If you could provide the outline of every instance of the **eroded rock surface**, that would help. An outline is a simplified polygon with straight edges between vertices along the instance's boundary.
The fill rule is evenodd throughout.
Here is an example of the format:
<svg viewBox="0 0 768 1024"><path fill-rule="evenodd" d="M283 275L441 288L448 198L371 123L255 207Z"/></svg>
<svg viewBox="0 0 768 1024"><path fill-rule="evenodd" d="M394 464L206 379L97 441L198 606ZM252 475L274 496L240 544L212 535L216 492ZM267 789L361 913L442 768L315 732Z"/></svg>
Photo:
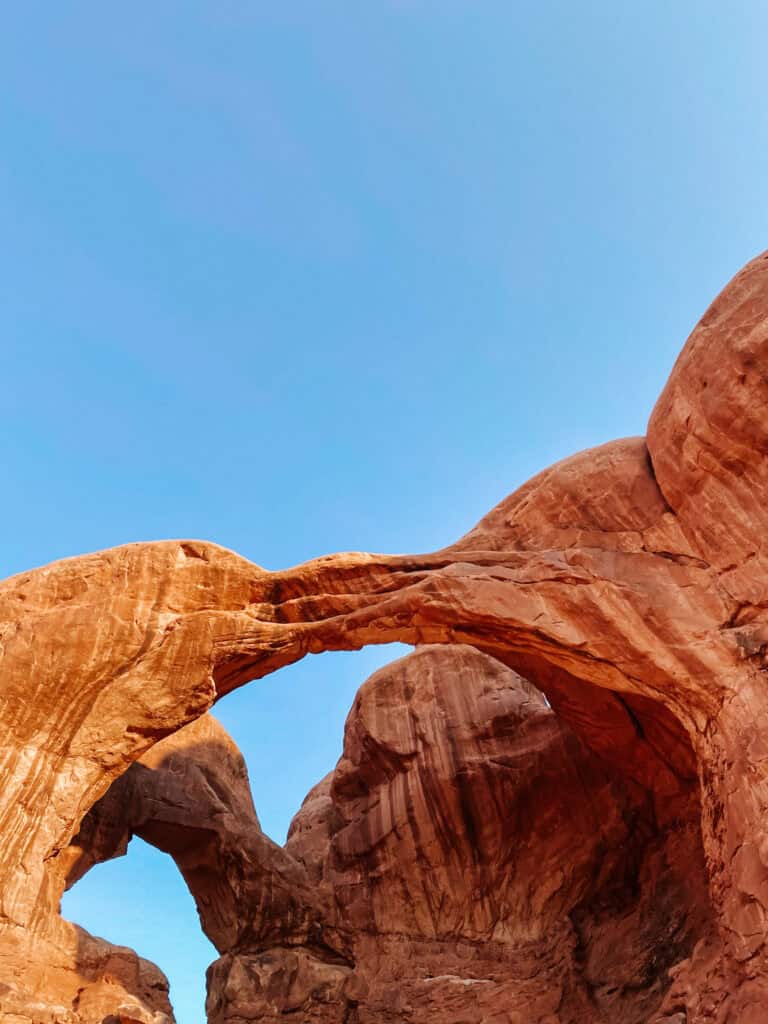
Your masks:
<svg viewBox="0 0 768 1024"><path fill-rule="evenodd" d="M710 307L683 350L651 419L647 438L616 442L549 468L501 504L456 545L426 556L335 555L282 572L270 573L223 549L199 541L140 544L64 561L11 578L0 585L0 761L3 777L0 807L0 1010L21 1022L47 1018L32 1005L58 1005L78 1016L78 993L103 977L93 957L81 958L79 933L57 916L65 851L86 814L116 778L160 740L203 715L222 694L309 653L395 640L421 644L468 644L496 658L536 685L577 739L627 783L648 793L660 826L684 817L692 775L698 779L702 836L715 929L678 967L661 1013L696 1023L756 1024L765 1020L768 1003L768 772L768 701L765 684L768 614L765 595L766 406L768 371L768 258L763 255L743 269Z"/></svg>
<svg viewBox="0 0 768 1024"><path fill-rule="evenodd" d="M208 1016L212 1024L301 1019L321 1022L440 1021L482 1024L491 1014L508 1020L642 1023L659 1004L668 986L667 971L691 953L696 941L711 934L695 778L680 783L676 816L657 819L654 794L590 750L560 721L537 689L500 663L470 647L426 647L378 672L361 688L347 721L343 755L335 770L307 796L283 850L262 834L252 805L244 763L225 731L208 715L161 742L117 780L87 816L77 837L60 859L70 883L95 862L124 852L131 835L138 835L174 856L197 902L202 926L222 955L209 972Z"/></svg>
<svg viewBox="0 0 768 1024"><path fill-rule="evenodd" d="M708 907L695 786L690 782L677 819L658 823L652 793L618 773L611 764L589 750L549 708L541 693L506 667L469 647L425 647L376 673L360 690L347 722L343 755L334 773L311 793L291 827L287 848L333 894L336 913L349 929L360 998L356 1011L360 1023L393 1020L467 1022L498 1020L581 1022L646 1021L668 985L667 970L690 953L696 940L708 934Z"/></svg>

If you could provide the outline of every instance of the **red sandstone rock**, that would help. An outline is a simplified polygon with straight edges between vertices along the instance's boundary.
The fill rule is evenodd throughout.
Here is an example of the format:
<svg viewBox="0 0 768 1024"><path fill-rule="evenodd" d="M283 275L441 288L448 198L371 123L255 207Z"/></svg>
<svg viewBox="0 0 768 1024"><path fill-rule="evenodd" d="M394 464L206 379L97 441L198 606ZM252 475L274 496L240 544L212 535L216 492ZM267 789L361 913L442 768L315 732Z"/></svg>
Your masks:
<svg viewBox="0 0 768 1024"><path fill-rule="evenodd" d="M262 833L253 807L245 763L227 732L208 714L161 741L119 777L86 816L78 834L58 859L70 886L94 864L124 853L134 834L174 857L196 902L203 930L224 956L214 967L209 1006L210 1020L263 1019L276 999L285 1013L295 1009L315 993L323 1005L337 997L350 972L344 957L346 946L334 924L330 893L321 893L309 881L305 868Z"/></svg>
<svg viewBox="0 0 768 1024"><path fill-rule="evenodd" d="M312 652L398 639L411 643L469 644L503 662L545 692L561 723L626 781L649 794L658 822L669 827L684 813L694 769L700 783L701 829L717 930L678 967L662 1013L704 1023L753 1024L768 1013L768 836L766 832L768 723L764 677L768 642L763 541L766 511L765 381L768 338L768 260L761 256L742 271L709 309L684 349L650 422L648 439L613 443L556 465L507 499L458 544L430 556L336 555L272 574L221 548L195 541L135 545L61 562L13 578L0 585L0 754L4 782L0 793L0 1007L8 1020L44 1020L54 1003L78 1015L79 933L56 916L66 849L85 815L114 779L164 737L203 714L222 693ZM99 985L104 970L89 959L87 985Z"/></svg>
<svg viewBox="0 0 768 1024"><path fill-rule="evenodd" d="M690 953L709 925L695 786L689 783L686 813L660 828L651 795L587 749L557 718L538 691L500 663L468 647L425 647L375 674L360 690L347 723L343 756L333 774L311 792L293 824L286 851L262 836L250 799L244 763L222 728L208 716L160 742L117 780L87 816L77 837L60 859L72 881L98 860L123 852L134 833L174 855L198 904L202 926L222 954L209 973L208 1015L212 1024L283 1020L297 1011L309 1022L390 1020L483 1022L491 1013L526 1020L643 1022L665 993L668 969Z"/></svg>
<svg viewBox="0 0 768 1024"><path fill-rule="evenodd" d="M425 647L376 673L360 690L347 722L343 755L333 775L311 793L292 825L286 849L332 890L339 917L351 931L350 946L363 997L357 1009L360 1021L386 1021L404 1013L415 1024L435 1020L478 1024L494 1016L500 1020L582 1022L645 1022L667 988L667 969L688 954L709 923L694 785L690 785L686 815L660 829L651 795L587 749L553 713L537 690L498 662L468 647Z"/></svg>
<svg viewBox="0 0 768 1024"><path fill-rule="evenodd" d="M219 950L226 951L249 943L264 946L308 940L310 935L321 942L320 913L316 890L310 886L304 868L262 833L253 805L244 759L224 728L209 714L158 743L123 775L89 813L69 847L58 858L69 888L94 864L124 853L133 834L173 856L197 904L203 930Z"/></svg>

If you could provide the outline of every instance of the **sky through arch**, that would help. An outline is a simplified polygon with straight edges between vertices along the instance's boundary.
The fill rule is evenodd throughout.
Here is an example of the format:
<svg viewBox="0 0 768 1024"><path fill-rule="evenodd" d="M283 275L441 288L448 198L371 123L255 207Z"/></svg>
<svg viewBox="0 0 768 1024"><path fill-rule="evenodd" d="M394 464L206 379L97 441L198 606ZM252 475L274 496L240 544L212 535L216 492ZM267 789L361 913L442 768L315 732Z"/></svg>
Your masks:
<svg viewBox="0 0 768 1024"><path fill-rule="evenodd" d="M70 555L135 540L194 536L217 541L272 569L341 549L425 552L450 543L531 473L579 449L645 430L646 419L686 336L714 294L767 240L766 6L755 2L539 3L397 0L378 3L138 3L120 8L84 0L61 6L32 1L8 9L0 42L0 124L5 147L0 173L3 470L3 576ZM236 693L216 711L246 749L258 810L268 832L280 833L339 739L350 696L386 651L342 659L327 655ZM153 853L141 862L142 885L169 892L166 920L188 921L186 898ZM313 718L287 764L283 759L291 695ZM186 924L179 923L177 953L160 961L173 979L188 963ZM248 724L260 715L270 722L274 747L260 746ZM120 864L95 869L120 896ZM179 1024L199 1024L200 1007L179 1003ZM79 897L88 924L86 878Z"/></svg>

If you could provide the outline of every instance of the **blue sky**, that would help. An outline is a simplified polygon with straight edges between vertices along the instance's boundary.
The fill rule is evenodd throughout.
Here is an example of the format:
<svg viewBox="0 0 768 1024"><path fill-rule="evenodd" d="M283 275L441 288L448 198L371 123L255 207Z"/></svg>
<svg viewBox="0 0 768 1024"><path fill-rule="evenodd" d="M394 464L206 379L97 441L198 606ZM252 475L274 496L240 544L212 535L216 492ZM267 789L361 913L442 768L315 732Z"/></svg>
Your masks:
<svg viewBox="0 0 768 1024"><path fill-rule="evenodd" d="M381 0L377 3L292 2L43 3L31 0L5 10L0 43L0 231L0 322L4 371L0 387L4 478L2 574L126 541L185 536L212 539L274 569L334 550L421 551L448 544L536 469L576 450L644 429L648 413L689 330L714 294L739 267L767 244L768 127L765 5L755 2L535 3ZM280 839L303 795L339 756L343 719L357 685L393 651L315 657L228 698L216 710L246 752L258 810L267 832ZM96 869L67 899L64 911L87 927L155 958L170 976L180 1024L202 1022L202 973L214 953L196 933L195 911L173 868L137 842L123 861Z"/></svg>

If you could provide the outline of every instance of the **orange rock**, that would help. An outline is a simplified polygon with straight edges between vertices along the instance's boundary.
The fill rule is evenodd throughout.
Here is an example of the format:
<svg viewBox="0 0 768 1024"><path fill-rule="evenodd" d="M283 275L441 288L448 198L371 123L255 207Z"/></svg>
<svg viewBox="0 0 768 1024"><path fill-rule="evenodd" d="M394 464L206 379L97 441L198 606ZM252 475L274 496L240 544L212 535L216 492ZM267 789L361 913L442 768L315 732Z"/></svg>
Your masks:
<svg viewBox="0 0 768 1024"><path fill-rule="evenodd" d="M406 1011L412 1021L483 1022L491 1012L529 1020L645 1022L667 989L667 969L689 955L710 926L695 788L689 781L685 813L661 825L652 795L585 747L550 709L540 692L503 665L469 647L426 647L376 673L360 690L346 724L344 754L332 775L312 791L293 823L285 851L262 835L251 802L245 766L225 731L208 715L161 742L117 780L86 817L78 835L61 856L71 882L96 861L124 852L131 834L138 835L174 856L197 903L202 926L222 955L209 972L208 1016L212 1024L232 1024L241 1020L278 1021L300 1010L305 1021L330 1022L387 1020Z"/></svg>
<svg viewBox="0 0 768 1024"><path fill-rule="evenodd" d="M741 271L707 312L684 349L650 422L648 440L621 441L574 457L544 472L503 502L454 547L426 556L335 555L272 574L217 546L189 541L133 545L62 562L11 578L0 585L0 753L4 781L0 793L0 1006L9 1021L78 1018L79 991L105 983L105 957L82 955L83 937L55 912L72 856L64 853L88 811L125 770L160 740L201 716L221 694L312 652L390 641L470 645L502 662L545 693L560 722L627 786L646 793L658 825L672 835L686 815L695 778L699 784L701 834L716 928L679 967L663 1010L667 1017L732 1024L768 1014L768 837L766 833L768 732L765 680L768 621L765 587L766 447L765 389L768 378L768 258L760 257ZM486 920L481 908L466 908L471 928ZM142 991L141 969L118 982ZM400 1017L422 1011L401 994ZM534 1011L541 1021L567 1011L543 1007ZM648 979L633 978L624 987L648 985Z"/></svg>

